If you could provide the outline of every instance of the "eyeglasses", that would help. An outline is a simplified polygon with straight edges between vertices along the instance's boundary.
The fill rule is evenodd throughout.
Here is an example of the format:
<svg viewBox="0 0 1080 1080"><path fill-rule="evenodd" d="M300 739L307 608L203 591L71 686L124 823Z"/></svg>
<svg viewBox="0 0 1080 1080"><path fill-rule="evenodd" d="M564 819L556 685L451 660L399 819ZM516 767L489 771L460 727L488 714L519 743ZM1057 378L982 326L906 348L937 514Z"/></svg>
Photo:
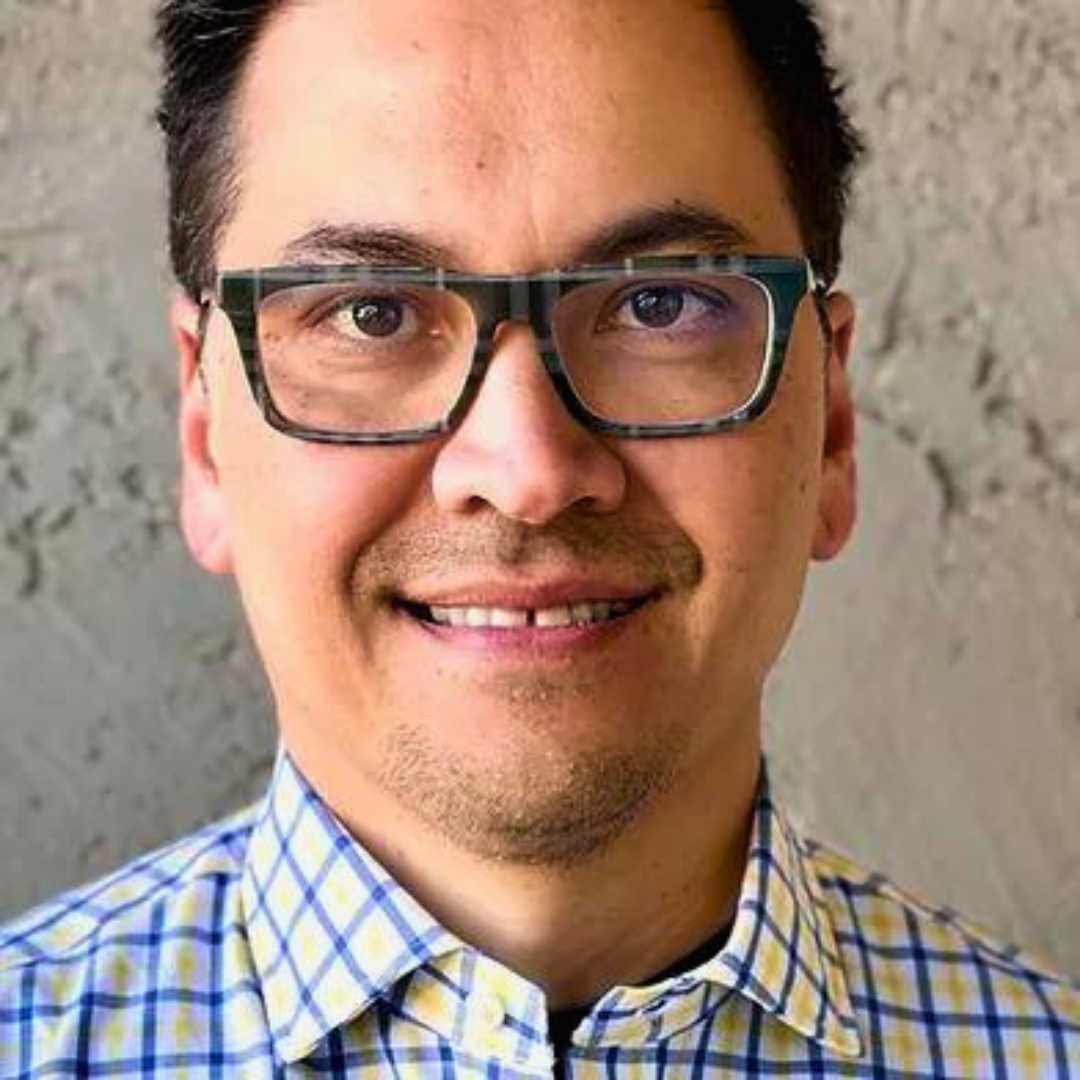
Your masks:
<svg viewBox="0 0 1080 1080"><path fill-rule="evenodd" d="M440 270L369 266L277 267L220 273L215 295L204 302L204 327L212 303L222 308L232 324L251 391L268 424L288 435L314 442L353 444L412 443L452 431L475 399L493 354L497 328L509 319L532 326L547 375L570 414L593 431L624 437L666 437L721 432L746 424L766 411L779 382L798 306L811 293L820 310L824 288L807 259L757 256L681 256L641 258L610 266L585 266L530 275L481 275Z"/></svg>

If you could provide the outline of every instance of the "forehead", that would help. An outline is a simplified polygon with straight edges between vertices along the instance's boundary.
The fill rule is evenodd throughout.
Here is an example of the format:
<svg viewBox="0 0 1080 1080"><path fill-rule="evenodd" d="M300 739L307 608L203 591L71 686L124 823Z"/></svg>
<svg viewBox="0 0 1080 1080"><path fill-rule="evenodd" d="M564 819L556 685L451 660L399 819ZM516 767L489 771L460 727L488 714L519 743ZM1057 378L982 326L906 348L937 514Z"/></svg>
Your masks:
<svg viewBox="0 0 1080 1080"><path fill-rule="evenodd" d="M737 219L762 247L793 252L799 247L793 215L751 74L722 14L704 0L677 0L645 5L639 0L394 0L308 0L287 6L271 20L246 71L238 104L240 204L222 252L222 266L271 261L290 239L323 222L407 227L459 253L463 267L493 271L552 265L584 235L636 207L682 201L713 208Z"/></svg>

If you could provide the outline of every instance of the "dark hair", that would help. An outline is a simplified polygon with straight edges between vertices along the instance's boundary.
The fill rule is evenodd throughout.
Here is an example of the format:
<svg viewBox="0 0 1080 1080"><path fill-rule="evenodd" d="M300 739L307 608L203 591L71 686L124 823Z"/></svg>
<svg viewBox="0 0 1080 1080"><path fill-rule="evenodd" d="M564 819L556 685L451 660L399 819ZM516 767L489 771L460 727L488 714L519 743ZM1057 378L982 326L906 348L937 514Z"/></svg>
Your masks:
<svg viewBox="0 0 1080 1080"><path fill-rule="evenodd" d="M164 60L163 85L158 116L165 137L169 200L169 243L174 272L180 285L194 298L213 284L219 239L232 214L238 194L235 155L235 99L244 68L270 17L295 0L161 0L157 14L157 36ZM843 90L830 63L812 0L716 0L713 6L729 18L759 83L778 155L783 165L807 252L817 272L831 284L841 264L843 226L849 202L852 174L864 148L843 103Z"/></svg>

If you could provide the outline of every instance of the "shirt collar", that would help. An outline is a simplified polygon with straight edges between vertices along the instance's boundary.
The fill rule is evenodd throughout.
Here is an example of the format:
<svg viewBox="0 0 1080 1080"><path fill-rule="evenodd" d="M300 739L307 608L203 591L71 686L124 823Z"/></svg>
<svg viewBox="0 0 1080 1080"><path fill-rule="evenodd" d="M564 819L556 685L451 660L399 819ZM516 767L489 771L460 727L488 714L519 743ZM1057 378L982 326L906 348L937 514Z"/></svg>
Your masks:
<svg viewBox="0 0 1080 1080"><path fill-rule="evenodd" d="M749 998L786 1025L843 1056L859 1057L863 1047L825 898L807 844L772 798L767 769L763 760L748 857L733 930L724 948L701 972Z"/></svg>
<svg viewBox="0 0 1080 1080"><path fill-rule="evenodd" d="M428 914L346 830L300 773L287 752L281 746L263 807L250 838L240 890L252 955L264 999L271 1038L278 1056L288 1064L308 1056L328 1033L363 1013L376 998L428 961L462 948L464 944Z"/></svg>
<svg viewBox="0 0 1080 1080"><path fill-rule="evenodd" d="M860 1057L863 1047L825 898L808 846L772 799L766 763L762 762L746 864L733 926L727 941L714 957L672 980L652 986L614 988L599 1002L593 1045L614 1045L666 1038L699 1021L706 1012L719 1008L732 993L739 994L799 1034L844 1057Z"/></svg>
<svg viewBox="0 0 1080 1080"><path fill-rule="evenodd" d="M260 981L272 1040L279 1058L288 1063L307 1057L330 1032L354 1019L413 972L440 959L443 970L462 966L448 954L476 953L440 924L344 829L281 748L263 808L251 836L243 875L242 899L254 964ZM731 936L717 955L675 982L684 983L689 976L744 996L797 1032L844 1056L860 1056L862 1046L823 893L805 844L771 798L767 771L763 761L746 868ZM682 1026L678 993L667 1010L660 987L613 988L599 1003L598 1012L612 1019L597 1025L597 1042L638 1041L642 1014L650 1015L650 1038L663 1037Z"/></svg>

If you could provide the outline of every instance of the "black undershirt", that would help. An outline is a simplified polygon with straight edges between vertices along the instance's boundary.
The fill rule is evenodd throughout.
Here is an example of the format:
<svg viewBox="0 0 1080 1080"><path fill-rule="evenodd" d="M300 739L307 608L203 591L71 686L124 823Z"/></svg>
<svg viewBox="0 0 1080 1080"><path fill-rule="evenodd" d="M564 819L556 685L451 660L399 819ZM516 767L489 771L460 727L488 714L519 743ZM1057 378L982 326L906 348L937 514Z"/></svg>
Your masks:
<svg viewBox="0 0 1080 1080"><path fill-rule="evenodd" d="M566 1053L570 1045L572 1033L583 1019L591 1012L594 1005L587 1005L557 1011L549 1014L549 1038L555 1053L554 1077L558 1078L564 1076ZM649 985L669 979L697 967L718 953L729 937L733 924L729 923L676 962L654 975L641 981L638 985Z"/></svg>

